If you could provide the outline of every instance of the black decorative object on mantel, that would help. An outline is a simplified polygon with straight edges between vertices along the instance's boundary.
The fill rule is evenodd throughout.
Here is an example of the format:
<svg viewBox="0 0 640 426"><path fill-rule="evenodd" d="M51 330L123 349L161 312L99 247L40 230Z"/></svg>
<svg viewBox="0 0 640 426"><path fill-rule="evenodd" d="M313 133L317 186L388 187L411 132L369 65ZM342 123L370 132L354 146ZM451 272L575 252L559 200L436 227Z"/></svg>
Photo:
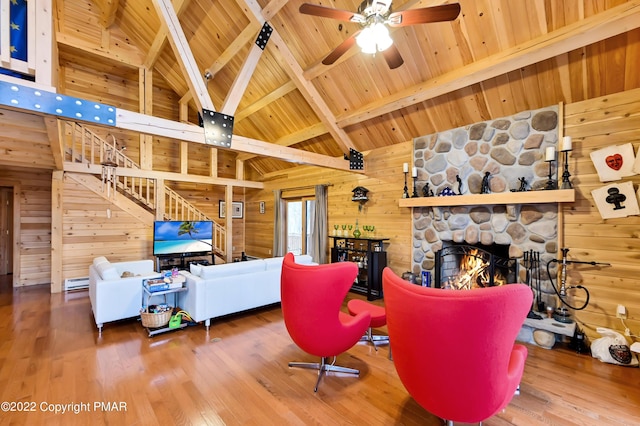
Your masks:
<svg viewBox="0 0 640 426"><path fill-rule="evenodd" d="M557 189L557 183L553 178L552 165L554 161L555 160L546 160L549 164L549 173L547 182L544 188L546 190L553 190Z"/></svg>
<svg viewBox="0 0 640 426"><path fill-rule="evenodd" d="M408 170L404 172L404 183L403 194L402 198L408 198L410 197L408 192L407 179Z"/></svg>
<svg viewBox="0 0 640 426"><path fill-rule="evenodd" d="M522 177L517 180L520 182L519 188L509 190L512 192L526 192L527 190L527 182L525 178L526 177Z"/></svg>
<svg viewBox="0 0 640 426"><path fill-rule="evenodd" d="M419 197L417 190L417 185L416 180L417 182L417 176L413 176L413 193L411 197L411 198L415 198Z"/></svg>
<svg viewBox="0 0 640 426"><path fill-rule="evenodd" d="M553 179L553 172L552 167L555 160L555 147L550 146L546 148L545 155L545 161L549 163L549 171L548 180L544 188L546 190L553 190L557 189L557 181Z"/></svg>
<svg viewBox="0 0 640 426"><path fill-rule="evenodd" d="M422 192L424 197L432 197L434 196L434 192L429 187L429 182L426 182L424 187L422 188Z"/></svg>
<svg viewBox="0 0 640 426"><path fill-rule="evenodd" d="M525 178L526 177L523 177L519 178L520 185L518 190L519 192L523 192L527 191L526 186L527 188L527 182Z"/></svg>
<svg viewBox="0 0 640 426"><path fill-rule="evenodd" d="M562 176L562 180L561 189L572 189L572 185L569 179L570 175L569 171L568 170L568 151L564 151L564 171Z"/></svg>
<svg viewBox="0 0 640 426"><path fill-rule="evenodd" d="M572 189L572 185L569 178L571 176L568 169L568 157L569 153L572 149L572 140L571 136L564 136L561 145L560 149L564 154L564 171L562 176L562 180L561 189Z"/></svg>
<svg viewBox="0 0 640 426"><path fill-rule="evenodd" d="M461 178L460 179L459 175L456 175L456 179L458 183L458 195L462 195L462 188L463 186Z"/></svg>
<svg viewBox="0 0 640 426"><path fill-rule="evenodd" d="M481 189L480 193L482 194L486 194L490 193L489 184L490 172L486 171L488 172L485 172L485 175L482 180Z"/></svg>

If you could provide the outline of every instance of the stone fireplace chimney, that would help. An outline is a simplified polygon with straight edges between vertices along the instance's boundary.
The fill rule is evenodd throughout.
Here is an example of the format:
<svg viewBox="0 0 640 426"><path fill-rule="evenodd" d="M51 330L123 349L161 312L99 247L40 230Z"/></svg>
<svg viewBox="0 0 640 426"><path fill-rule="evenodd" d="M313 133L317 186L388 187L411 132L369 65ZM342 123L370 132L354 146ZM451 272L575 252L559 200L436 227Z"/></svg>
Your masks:
<svg viewBox="0 0 640 426"><path fill-rule="evenodd" d="M419 275L423 270L430 271L435 277L435 253L443 248L443 242L490 245L494 244L509 245L509 258L515 258L520 266L520 275L525 274L522 259L525 252L532 250L539 253L542 265L556 258L558 207L556 203L490 205L456 205L455 199L468 194L480 194L483 178L486 172L490 172L489 185L490 193L506 192L518 190L523 177L527 184L527 190L538 190L545 186L549 171L549 164L544 161L546 146L556 147L558 140L558 122L557 105L539 110L522 112L510 117L489 121L414 139L414 164L418 170L418 188L427 185L437 194L450 187L456 194L461 184L462 195L449 196L452 205L441 207L413 207L413 236L412 272ZM542 287L552 291L546 276ZM517 282L525 282L524 276L519 276Z"/></svg>

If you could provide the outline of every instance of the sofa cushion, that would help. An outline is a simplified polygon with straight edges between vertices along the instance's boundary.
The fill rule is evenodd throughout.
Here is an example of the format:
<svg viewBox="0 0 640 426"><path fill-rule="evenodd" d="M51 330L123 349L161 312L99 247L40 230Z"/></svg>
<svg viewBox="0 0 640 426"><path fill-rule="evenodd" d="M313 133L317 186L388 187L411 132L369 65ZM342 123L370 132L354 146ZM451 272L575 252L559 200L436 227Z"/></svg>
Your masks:
<svg viewBox="0 0 640 426"><path fill-rule="evenodd" d="M266 265L266 269L268 270L275 269L279 269L279 271L282 267L283 259L285 258L281 257L278 257L274 258L268 258L264 259L264 261Z"/></svg>
<svg viewBox="0 0 640 426"><path fill-rule="evenodd" d="M255 260L251 261L237 262L224 264L204 266L202 268L201 276L203 279L216 278L259 272L265 270L265 264L263 260Z"/></svg>
<svg viewBox="0 0 640 426"><path fill-rule="evenodd" d="M120 275L114 266L108 261L104 261L94 265L96 269L100 275L103 280L116 280L120 278Z"/></svg>
<svg viewBox="0 0 640 426"><path fill-rule="evenodd" d="M197 276L201 276L202 272L202 265L192 263L191 265L190 263L189 269L190 273Z"/></svg>
<svg viewBox="0 0 640 426"><path fill-rule="evenodd" d="M313 260L312 256L305 254L301 255L295 255L294 257L294 261L299 264L307 264L312 265L316 264Z"/></svg>
<svg viewBox="0 0 640 426"><path fill-rule="evenodd" d="M105 256L100 256L93 259L93 265L96 266L101 263L108 262L108 261Z"/></svg>

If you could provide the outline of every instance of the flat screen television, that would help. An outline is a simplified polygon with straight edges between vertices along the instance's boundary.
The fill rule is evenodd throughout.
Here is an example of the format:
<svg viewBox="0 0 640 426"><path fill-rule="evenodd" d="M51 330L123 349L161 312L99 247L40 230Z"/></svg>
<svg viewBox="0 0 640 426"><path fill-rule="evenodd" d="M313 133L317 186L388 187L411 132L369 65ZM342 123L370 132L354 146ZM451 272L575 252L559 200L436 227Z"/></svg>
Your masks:
<svg viewBox="0 0 640 426"><path fill-rule="evenodd" d="M213 245L213 223L210 221L154 221L154 228L153 251L154 256L166 256L170 255L179 256L189 256L211 252Z"/></svg>

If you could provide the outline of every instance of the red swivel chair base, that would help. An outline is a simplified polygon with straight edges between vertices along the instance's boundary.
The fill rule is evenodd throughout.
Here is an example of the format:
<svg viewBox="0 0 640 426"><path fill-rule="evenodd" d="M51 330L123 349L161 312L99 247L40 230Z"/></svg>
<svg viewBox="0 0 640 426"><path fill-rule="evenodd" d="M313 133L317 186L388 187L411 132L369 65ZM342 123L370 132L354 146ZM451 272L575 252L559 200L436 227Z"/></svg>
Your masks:
<svg viewBox="0 0 640 426"><path fill-rule="evenodd" d="M314 388L314 392L317 392L319 384L323 376L326 373L332 372L346 374L352 374L359 378L359 370L351 368L340 366L335 365L336 358L334 355L332 363L328 363L329 357L322 357L320 363L293 362L289 362L289 367L301 368L318 370L318 377Z"/></svg>
<svg viewBox="0 0 640 426"><path fill-rule="evenodd" d="M293 254L288 253L283 260L281 279L281 304L284 322L288 332L294 343L304 351L321 359L321 363L290 362L288 367L297 367L318 370L318 376L313 392L317 392L320 381L325 374L330 372L343 373L359 376L359 370L335 365L336 356L345 352L357 343L370 323L370 316L367 311L354 316L341 311L342 304L357 275L358 269L354 262L341 262L319 265L296 265ZM333 362L327 362L333 356Z"/></svg>
<svg viewBox="0 0 640 426"><path fill-rule="evenodd" d="M389 337L385 335L375 335L372 333L372 329L386 325L386 313L385 308L359 299L353 299L348 302L347 307L350 314L355 316L363 312L369 312L371 317L370 323L368 328L366 334L361 337L360 342L367 341L373 345L376 351L378 350L377 345L389 345Z"/></svg>

